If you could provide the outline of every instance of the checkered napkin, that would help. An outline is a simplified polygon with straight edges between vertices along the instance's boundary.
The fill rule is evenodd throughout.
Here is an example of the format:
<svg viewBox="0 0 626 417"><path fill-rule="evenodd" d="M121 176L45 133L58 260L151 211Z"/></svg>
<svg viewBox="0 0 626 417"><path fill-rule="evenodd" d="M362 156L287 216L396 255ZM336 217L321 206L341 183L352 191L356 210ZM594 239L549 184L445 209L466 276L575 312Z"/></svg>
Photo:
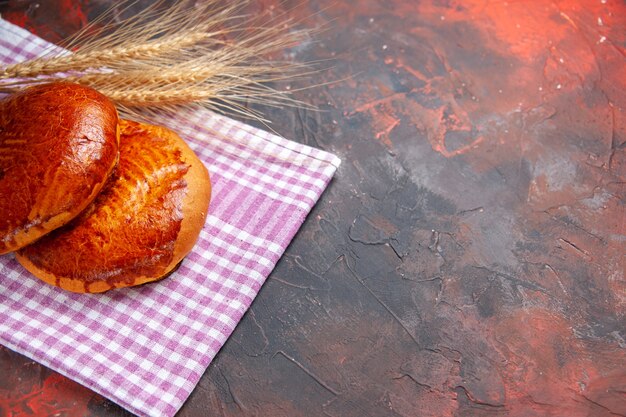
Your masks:
<svg viewBox="0 0 626 417"><path fill-rule="evenodd" d="M11 255L0 256L0 343L45 365L92 389L138 415L147 416L174 416L192 391L209 364L231 333L309 212L328 184L340 162L334 155L297 144L218 115L202 111L183 114L161 122L179 133L210 169L213 187L213 195L206 224L194 249L176 272L164 281L128 289L115 290L102 294L73 294L44 284L25 271ZM7 64L35 57L53 46L28 32L0 19L0 64Z"/></svg>

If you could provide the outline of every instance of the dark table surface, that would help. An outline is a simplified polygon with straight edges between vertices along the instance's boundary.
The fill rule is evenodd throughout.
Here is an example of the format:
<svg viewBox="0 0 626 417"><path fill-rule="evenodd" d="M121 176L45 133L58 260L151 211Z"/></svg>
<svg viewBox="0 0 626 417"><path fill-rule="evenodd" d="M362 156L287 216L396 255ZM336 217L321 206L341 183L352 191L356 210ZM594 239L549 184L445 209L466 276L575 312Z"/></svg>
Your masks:
<svg viewBox="0 0 626 417"><path fill-rule="evenodd" d="M626 230L626 3L617 0L491 1L484 0L304 1L253 0L250 8L278 13L286 10L304 26L325 28L315 40L291 51L297 61L330 59L330 69L312 76L307 85L343 81L295 93L296 98L318 106L320 111L263 109L277 132L288 138L339 154L344 163L250 308L181 411L179 416L626 416ZM127 412L77 384L5 348L0 348L0 416L128 416ZM112 2L101 0L0 1L3 17L55 42L84 26ZM307 84L294 81L294 89Z"/></svg>

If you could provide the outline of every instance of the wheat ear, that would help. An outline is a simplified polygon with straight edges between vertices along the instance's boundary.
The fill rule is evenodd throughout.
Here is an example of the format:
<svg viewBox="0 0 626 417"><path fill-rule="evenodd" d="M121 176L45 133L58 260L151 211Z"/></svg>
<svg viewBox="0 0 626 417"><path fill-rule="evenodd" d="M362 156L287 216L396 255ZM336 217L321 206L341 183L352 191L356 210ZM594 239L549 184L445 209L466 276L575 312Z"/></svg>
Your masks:
<svg viewBox="0 0 626 417"><path fill-rule="evenodd" d="M269 61L263 58L307 40L310 36L310 31L294 30L287 19L279 21L274 20L252 19L238 14L245 0L226 5L220 0L210 0L197 4L189 0L183 0L162 11L163 1L155 3L138 15L117 23L114 29L106 23L96 33L101 36L93 37L86 36L95 30L84 30L66 45L79 48L73 54L59 53L0 69L0 92L12 92L33 84L63 79L91 86L106 94L125 109L155 108L169 111L180 105L195 105L216 109L216 102L225 103L258 101L270 105L303 105L288 97L287 93L270 88L266 83L281 80L288 80L307 73L306 67L294 63Z"/></svg>
<svg viewBox="0 0 626 417"><path fill-rule="evenodd" d="M206 0L202 2L183 0L166 9L164 0L159 0L137 15L112 24L113 9L93 25L87 27L63 45L65 50L54 50L41 58L9 66L0 70L0 92L14 92L37 83L64 80L90 86L111 98L116 104L123 117L148 121L183 110L205 108L260 121L269 128L269 122L262 114L250 108L248 104L261 104L267 106L292 106L311 109L312 106L292 98L289 92L271 88L270 83L295 80L315 72L309 65L298 64L285 60L273 60L268 57L284 54L289 48L311 40L313 30L297 30L298 22L291 21L283 15L272 18L265 16L250 17L240 13L247 0L224 1L220 0ZM120 8L130 7L133 3L125 0Z"/></svg>

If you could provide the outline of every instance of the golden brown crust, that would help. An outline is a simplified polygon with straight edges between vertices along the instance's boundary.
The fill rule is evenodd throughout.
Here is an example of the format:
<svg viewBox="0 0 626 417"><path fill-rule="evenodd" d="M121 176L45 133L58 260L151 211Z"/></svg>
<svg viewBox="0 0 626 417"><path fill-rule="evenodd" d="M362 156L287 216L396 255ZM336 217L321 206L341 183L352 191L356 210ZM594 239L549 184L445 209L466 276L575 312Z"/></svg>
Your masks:
<svg viewBox="0 0 626 417"><path fill-rule="evenodd" d="M51 83L33 87L12 95L0 101L0 254L11 252L32 242L49 232L67 223L93 201L113 169L117 161L119 137L117 112L110 100L93 89L70 83Z"/></svg>
<svg viewBox="0 0 626 417"><path fill-rule="evenodd" d="M211 184L209 174L206 167L184 141L178 137L180 147L184 163L188 165L189 169L185 177L187 182L187 194L183 206L183 217L179 233L171 263L168 267L167 272L171 271L193 248L205 223L208 212L209 204L211 197Z"/></svg>
<svg viewBox="0 0 626 417"><path fill-rule="evenodd" d="M17 253L17 260L34 275L47 282L73 292L102 292L114 288L133 286L160 279L169 273L193 248L206 219L211 190L209 176L205 166L181 138L173 132L165 128L121 120L120 164L93 204L82 214L68 225L48 235Z"/></svg>

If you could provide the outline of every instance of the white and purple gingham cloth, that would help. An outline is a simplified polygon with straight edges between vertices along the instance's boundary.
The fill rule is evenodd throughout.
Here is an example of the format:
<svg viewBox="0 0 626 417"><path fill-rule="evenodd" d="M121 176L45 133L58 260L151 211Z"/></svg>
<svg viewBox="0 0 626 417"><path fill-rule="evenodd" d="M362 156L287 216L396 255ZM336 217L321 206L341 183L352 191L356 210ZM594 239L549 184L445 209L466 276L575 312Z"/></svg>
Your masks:
<svg viewBox="0 0 626 417"><path fill-rule="evenodd" d="M334 155L289 141L213 113L203 111L178 115L176 119L159 121L180 134L204 162L211 173L213 192L208 218L197 245L175 273L163 281L129 289L114 290L103 294L74 294L50 286L36 279L21 267L11 254L0 256L0 343L47 366L88 387L136 414L143 416L173 416L183 404L252 301L307 215L328 184L340 162ZM42 54L51 45L26 31L0 19L0 64L4 65L25 60Z"/></svg>

